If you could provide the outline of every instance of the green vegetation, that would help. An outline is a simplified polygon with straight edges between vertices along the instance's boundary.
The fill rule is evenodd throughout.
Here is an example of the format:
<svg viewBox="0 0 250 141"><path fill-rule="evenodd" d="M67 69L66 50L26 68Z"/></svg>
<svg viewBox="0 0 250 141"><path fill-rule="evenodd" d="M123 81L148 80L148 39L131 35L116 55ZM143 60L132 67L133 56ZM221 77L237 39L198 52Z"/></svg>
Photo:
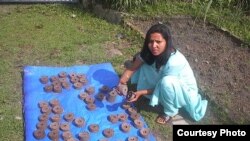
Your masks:
<svg viewBox="0 0 250 141"><path fill-rule="evenodd" d="M98 2L105 6L109 8L118 10L122 11L126 11L130 9L143 6L145 4L153 4L157 2L157 0L102 0L98 1Z"/></svg>
<svg viewBox="0 0 250 141"><path fill-rule="evenodd" d="M22 78L21 73L24 65L57 66L67 66L81 64L89 64L107 62L112 62L116 71L120 74L122 70L122 65L124 60L130 57L139 50L142 40L137 34L130 30L119 25L110 24L103 20L99 19L75 5L64 5L50 4L48 5L18 5L15 9L5 13L0 13L0 72L1 76L0 83L0 129L4 129L0 131L0 140L5 141L16 140L14 141L24 140L23 126L22 113ZM127 3L129 8L129 13L147 17L163 16L164 17L176 15L189 15L203 19L214 23L218 26L227 30L249 43L250 43L250 18L245 11L249 10L249 4L247 0L236 1L232 0L225 1L221 0L212 1L208 0L154 0L155 3L144 3L138 8L132 7L133 3ZM145 111L141 111L150 127L160 132L167 138L170 129L160 126L155 125L154 120L157 114ZM113 47L121 51L124 55L108 56L106 50ZM123 41L116 37L117 34L124 34L126 39L130 44L123 47ZM126 2L144 2L142 1L132 0ZM106 2L115 2L110 0ZM126 6L126 4L120 4ZM122 9L126 9L124 6Z"/></svg>

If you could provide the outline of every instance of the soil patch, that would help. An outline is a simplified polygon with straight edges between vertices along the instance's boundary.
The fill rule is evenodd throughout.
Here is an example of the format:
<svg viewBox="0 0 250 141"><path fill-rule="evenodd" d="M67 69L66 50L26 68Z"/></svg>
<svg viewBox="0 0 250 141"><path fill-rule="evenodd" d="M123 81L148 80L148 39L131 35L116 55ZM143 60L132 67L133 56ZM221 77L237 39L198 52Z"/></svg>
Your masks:
<svg viewBox="0 0 250 141"><path fill-rule="evenodd" d="M126 21L136 30L137 30L144 35L151 25L160 22L167 24L171 29L175 46L179 50L185 55L193 70L197 79L197 82L204 96L210 100L209 104L216 104L220 110L214 111L219 113L211 112L211 107L208 107L207 117L212 118L220 115L222 111L226 113L226 116L231 120L219 119L225 122L224 124L242 124L250 124L250 106L248 106L250 101L250 53L250 47L242 47L243 43L238 39L223 31L213 25L208 23L204 26L203 21L196 20L191 17L176 17L174 18L161 18L153 19L133 18ZM216 124L219 122L211 119L211 124Z"/></svg>

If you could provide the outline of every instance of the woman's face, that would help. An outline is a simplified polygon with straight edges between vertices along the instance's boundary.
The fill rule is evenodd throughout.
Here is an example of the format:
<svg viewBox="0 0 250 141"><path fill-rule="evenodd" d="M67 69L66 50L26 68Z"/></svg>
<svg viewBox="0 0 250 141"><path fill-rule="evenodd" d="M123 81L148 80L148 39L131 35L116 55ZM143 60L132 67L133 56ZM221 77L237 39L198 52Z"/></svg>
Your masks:
<svg viewBox="0 0 250 141"><path fill-rule="evenodd" d="M165 50L167 42L160 33L152 33L150 36L150 38L148 46L151 52L154 56L157 56L161 54Z"/></svg>

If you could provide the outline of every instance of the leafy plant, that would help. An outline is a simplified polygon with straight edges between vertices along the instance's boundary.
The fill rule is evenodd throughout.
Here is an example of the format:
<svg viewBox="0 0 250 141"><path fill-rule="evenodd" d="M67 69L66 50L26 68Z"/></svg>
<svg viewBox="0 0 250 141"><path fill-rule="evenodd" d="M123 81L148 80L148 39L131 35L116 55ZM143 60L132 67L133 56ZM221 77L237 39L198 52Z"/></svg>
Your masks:
<svg viewBox="0 0 250 141"><path fill-rule="evenodd" d="M99 1L107 7L110 8L122 11L130 10L128 9L139 7L143 5L144 4L153 4L157 2L159 0L102 0L104 1Z"/></svg>

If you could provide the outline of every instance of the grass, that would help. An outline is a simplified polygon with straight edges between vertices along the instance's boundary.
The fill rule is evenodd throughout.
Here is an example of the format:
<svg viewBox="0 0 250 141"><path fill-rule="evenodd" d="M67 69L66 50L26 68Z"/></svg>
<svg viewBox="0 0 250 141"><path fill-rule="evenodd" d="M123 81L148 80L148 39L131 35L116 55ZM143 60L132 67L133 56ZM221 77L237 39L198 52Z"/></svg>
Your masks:
<svg viewBox="0 0 250 141"><path fill-rule="evenodd" d="M117 71L121 69L123 61L136 49L136 42L133 38L123 39L126 40L131 40L131 45L125 48L129 50L121 49L121 50L125 55L119 55L112 57L107 57L106 53L110 43L122 46L122 40L115 37L117 34L121 33L128 37L134 33L118 25L111 24L88 13L83 11L81 8L75 5L57 5L51 4L49 5L27 5L29 6L18 5L8 13L0 13L0 66L1 64L0 71L1 76L0 85L0 128L5 130L0 131L0 139L5 141L12 140L18 141L23 139L23 129L22 110L22 78L21 73L24 66L28 65L51 66L67 66L81 64L90 64L108 62L112 62L112 63Z"/></svg>
<svg viewBox="0 0 250 141"><path fill-rule="evenodd" d="M137 34L130 30L119 25L110 24L105 21L94 16L75 5L57 5L51 4L49 5L38 5L18 6L8 13L0 13L0 73L1 77L0 82L0 129L5 129L0 131L0 140L6 141L13 140L18 141L23 139L23 120L19 118L22 117L22 80L21 73L24 65L53 66L67 66L81 64L90 64L106 62L111 62L118 74L121 74L123 62L139 50L142 40ZM207 20L215 23L219 26L226 28L246 41L250 41L249 25L250 19L242 16L240 12L231 14L231 11L224 10L219 13L213 8L208 11ZM180 14L197 16L201 18L204 17L203 12L199 9L205 9L200 5L193 5L185 3L173 3L161 3L157 5L151 6L146 5L142 8L131 11L131 13L152 17L157 16L180 15ZM163 126L158 126L154 121L157 114L149 111L142 110L141 113L150 127L155 131L159 131L166 139L170 137L171 129ZM123 55L118 55L111 57L107 55L107 48L112 46L121 51ZM119 39L115 36L121 33L125 35L125 39ZM123 41L130 42L124 47Z"/></svg>

